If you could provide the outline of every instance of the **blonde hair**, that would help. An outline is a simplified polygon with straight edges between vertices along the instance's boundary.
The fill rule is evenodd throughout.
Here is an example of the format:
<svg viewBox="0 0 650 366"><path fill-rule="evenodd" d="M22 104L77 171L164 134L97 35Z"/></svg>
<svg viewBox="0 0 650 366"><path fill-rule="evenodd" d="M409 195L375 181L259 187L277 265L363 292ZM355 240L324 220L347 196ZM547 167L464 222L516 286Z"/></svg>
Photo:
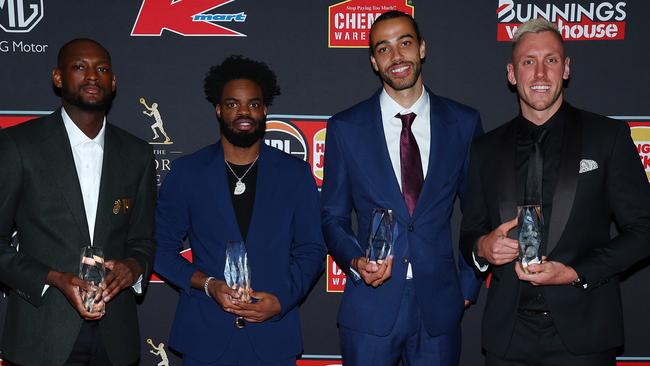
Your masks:
<svg viewBox="0 0 650 366"><path fill-rule="evenodd" d="M529 33L539 33L548 31L554 33L563 45L564 41L562 36L556 25L543 18L536 18L528 21L520 25L515 32L512 39L512 49L514 50L521 38L525 35Z"/></svg>

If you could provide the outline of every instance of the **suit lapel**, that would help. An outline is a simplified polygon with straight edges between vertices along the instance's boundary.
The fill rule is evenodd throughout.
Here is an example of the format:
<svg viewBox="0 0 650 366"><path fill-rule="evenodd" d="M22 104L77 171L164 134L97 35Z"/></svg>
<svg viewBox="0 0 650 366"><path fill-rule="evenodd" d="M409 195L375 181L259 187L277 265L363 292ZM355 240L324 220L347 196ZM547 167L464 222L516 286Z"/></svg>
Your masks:
<svg viewBox="0 0 650 366"><path fill-rule="evenodd" d="M236 218L233 205L228 181L223 148L219 141L215 146L216 153L214 158L209 164L207 173L206 182L214 188L213 195L213 200L214 204L224 221L219 225L215 225L215 230L223 230L228 236L228 240L243 240Z"/></svg>
<svg viewBox="0 0 650 366"><path fill-rule="evenodd" d="M446 162L444 158L445 154L443 150L447 143L453 141L453 137L447 136L449 131L448 125L450 121L455 119L441 102L430 90L425 89L429 96L430 106L430 144L427 173L424 180L422 190L418 198L413 215L414 218L419 216L424 208L431 207L430 202L435 198L435 194L439 191L440 184L445 181L448 171L443 166Z"/></svg>
<svg viewBox="0 0 650 366"><path fill-rule="evenodd" d="M263 238L257 238L257 235L265 235L264 230L260 230L264 225L265 218L264 215L269 212L266 207L273 202L272 198L278 191L278 181L277 176L280 169L277 168L277 162L269 151L270 147L261 142L260 147L260 155L257 162L258 166L256 181L256 189L250 223L247 234L247 242L251 243L264 242Z"/></svg>
<svg viewBox="0 0 650 366"><path fill-rule="evenodd" d="M570 111L569 118L565 123L557 182L552 201L552 209L551 216L549 220L549 227L546 253L550 254L556 246L563 232L569 217L574 200L577 186L579 167L580 155L582 143L582 124L575 111L572 107L568 107Z"/></svg>
<svg viewBox="0 0 650 366"><path fill-rule="evenodd" d="M409 216L407 208L403 198L399 184L391 163L391 159L387 148L379 99L381 90L371 98L367 115L371 116L370 120L359 125L354 136L351 136L352 141L356 141L359 148L354 151L359 153L360 166L366 173L370 181L379 193L379 197L386 200L392 207L385 207L391 209L405 221L408 221Z"/></svg>
<svg viewBox="0 0 650 366"><path fill-rule="evenodd" d="M515 164L516 146L516 132L515 123L511 121L508 128L504 131L505 135L498 147L495 156L495 160L499 163L496 177L500 178L495 182L498 186L498 195L500 219L501 223L511 220L517 216L516 207L517 207L516 194L516 168Z"/></svg>
<svg viewBox="0 0 650 366"><path fill-rule="evenodd" d="M53 114L52 118L46 122L49 124L47 130L48 136L46 137L43 146L51 162L51 166L56 170L54 174L50 174L55 184L59 186L59 190L64 198L66 203L83 239L83 243L77 243L80 246L90 245L90 239L80 185L69 140L61 116L61 110L57 109Z"/></svg>
<svg viewBox="0 0 650 366"><path fill-rule="evenodd" d="M101 247L105 247L104 239L107 237L106 233L109 229L110 219L115 200L128 197L121 197L120 194L124 193L121 189L124 184L124 180L121 176L123 170L129 165L126 157L122 155L122 142L115 133L112 126L106 123L102 168L98 200L94 231L93 240L93 246Z"/></svg>

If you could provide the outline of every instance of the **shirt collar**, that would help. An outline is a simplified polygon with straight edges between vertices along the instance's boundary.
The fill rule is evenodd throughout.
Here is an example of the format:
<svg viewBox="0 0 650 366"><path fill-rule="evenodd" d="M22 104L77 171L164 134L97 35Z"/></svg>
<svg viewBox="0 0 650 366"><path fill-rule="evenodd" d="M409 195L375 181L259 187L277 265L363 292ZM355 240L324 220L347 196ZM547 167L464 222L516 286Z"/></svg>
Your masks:
<svg viewBox="0 0 650 366"><path fill-rule="evenodd" d="M546 129L550 131L554 131L558 129L558 127L563 126L565 122L570 120L569 107L567 103L563 102L560 107L553 116L550 117L545 123L540 126L537 125L527 119L520 114L517 119L521 130L526 133L530 133L537 130L542 129Z"/></svg>
<svg viewBox="0 0 650 366"><path fill-rule="evenodd" d="M421 94L417 101L409 108L404 108L390 96L384 87L380 95L380 103L381 107L384 112L384 115L394 117L397 113L406 114L412 112L418 116L422 116L425 112L426 106L429 102L429 97L423 85Z"/></svg>
<svg viewBox="0 0 650 366"><path fill-rule="evenodd" d="M91 141L97 144L100 148L104 149L105 132L106 118L105 116L102 122L102 128L94 139L91 139L86 135L79 128L72 120L63 107L61 109L61 114L68 137L70 142L70 146L73 148L81 144Z"/></svg>

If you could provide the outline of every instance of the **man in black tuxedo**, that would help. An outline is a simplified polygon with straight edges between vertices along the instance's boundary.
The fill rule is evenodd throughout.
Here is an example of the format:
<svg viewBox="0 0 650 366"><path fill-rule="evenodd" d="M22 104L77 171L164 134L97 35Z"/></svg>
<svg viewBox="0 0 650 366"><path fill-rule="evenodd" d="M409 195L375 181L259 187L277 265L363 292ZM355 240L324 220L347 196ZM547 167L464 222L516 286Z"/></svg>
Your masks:
<svg viewBox="0 0 650 366"><path fill-rule="evenodd" d="M615 365L616 348L623 344L622 314L618 274L650 254L650 186L641 165L627 124L574 108L563 100L563 81L569 78L569 59L565 54L562 37L555 26L543 19L535 19L521 25L513 38L512 61L507 67L509 82L517 87L521 113L511 121L478 139L472 148L468 187L464 203L461 230L461 248L467 260L475 263L477 271L492 274L483 321L483 342L487 365ZM518 258L516 207L525 204L541 205L543 221L541 263L528 265L525 272ZM610 228L612 221L618 226L618 235L610 236Z"/></svg>
<svg viewBox="0 0 650 366"><path fill-rule="evenodd" d="M115 92L115 80L108 51L94 40L76 39L65 44L59 51L57 65L52 74L54 86L61 91L62 107L48 116L0 131L0 169L4 177L0 181L0 280L10 288L2 342L2 358L19 365L128 365L136 363L139 357L139 337L135 293L141 293L151 272L155 245L153 239L153 213L156 195L155 172L152 151L148 144L106 122L105 116ZM81 300L80 289L89 290L91 285L77 277L82 247L91 246L103 248L108 273L94 308L86 312ZM12 247L10 238L17 229L18 245Z"/></svg>

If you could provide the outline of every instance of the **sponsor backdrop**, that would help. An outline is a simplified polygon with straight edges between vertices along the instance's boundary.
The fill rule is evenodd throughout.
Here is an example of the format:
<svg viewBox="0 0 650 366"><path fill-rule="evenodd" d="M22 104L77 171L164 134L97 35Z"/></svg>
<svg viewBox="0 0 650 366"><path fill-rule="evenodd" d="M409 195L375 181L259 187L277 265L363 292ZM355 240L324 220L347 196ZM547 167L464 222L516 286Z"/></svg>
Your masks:
<svg viewBox="0 0 650 366"><path fill-rule="evenodd" d="M545 17L559 25L572 59L572 78L565 93L574 105L629 122L641 158L650 178L650 75L647 71L650 3L640 0L623 1L583 0L546 1L510 0L469 1L393 0L305 1L199 0L73 1L31 0L0 0L0 127L7 127L55 110L60 103L51 86L51 73L59 46L73 37L92 37L103 43L111 52L118 81L117 95L108 120L150 142L155 154L160 183L176 158L217 140L218 128L212 106L204 98L201 85L206 71L232 53L266 61L277 73L283 92L271 109L265 143L311 163L314 179L322 183L326 118L370 95L381 85L368 63L368 29L376 17L384 11L397 9L412 13L419 22L429 52L423 69L425 82L436 93L458 100L481 110L485 130L491 130L518 113L517 98L506 82L505 67L510 51L509 40L518 24L532 17ZM328 256L326 271L302 307L304 356L299 365L340 365L336 314L346 277ZM142 365L180 365L179 356L167 347L167 338L177 299L177 291L155 277L140 307ZM650 348L647 336L650 271L643 262L624 276L622 292L625 311L626 348L620 354L619 365L650 365ZM477 304L468 310L463 321L464 338L461 365L479 365L482 361L479 330L486 288ZM0 299L0 321L4 320L5 299ZM457 229L460 216L457 209L453 218ZM182 254L191 261L190 249Z"/></svg>

